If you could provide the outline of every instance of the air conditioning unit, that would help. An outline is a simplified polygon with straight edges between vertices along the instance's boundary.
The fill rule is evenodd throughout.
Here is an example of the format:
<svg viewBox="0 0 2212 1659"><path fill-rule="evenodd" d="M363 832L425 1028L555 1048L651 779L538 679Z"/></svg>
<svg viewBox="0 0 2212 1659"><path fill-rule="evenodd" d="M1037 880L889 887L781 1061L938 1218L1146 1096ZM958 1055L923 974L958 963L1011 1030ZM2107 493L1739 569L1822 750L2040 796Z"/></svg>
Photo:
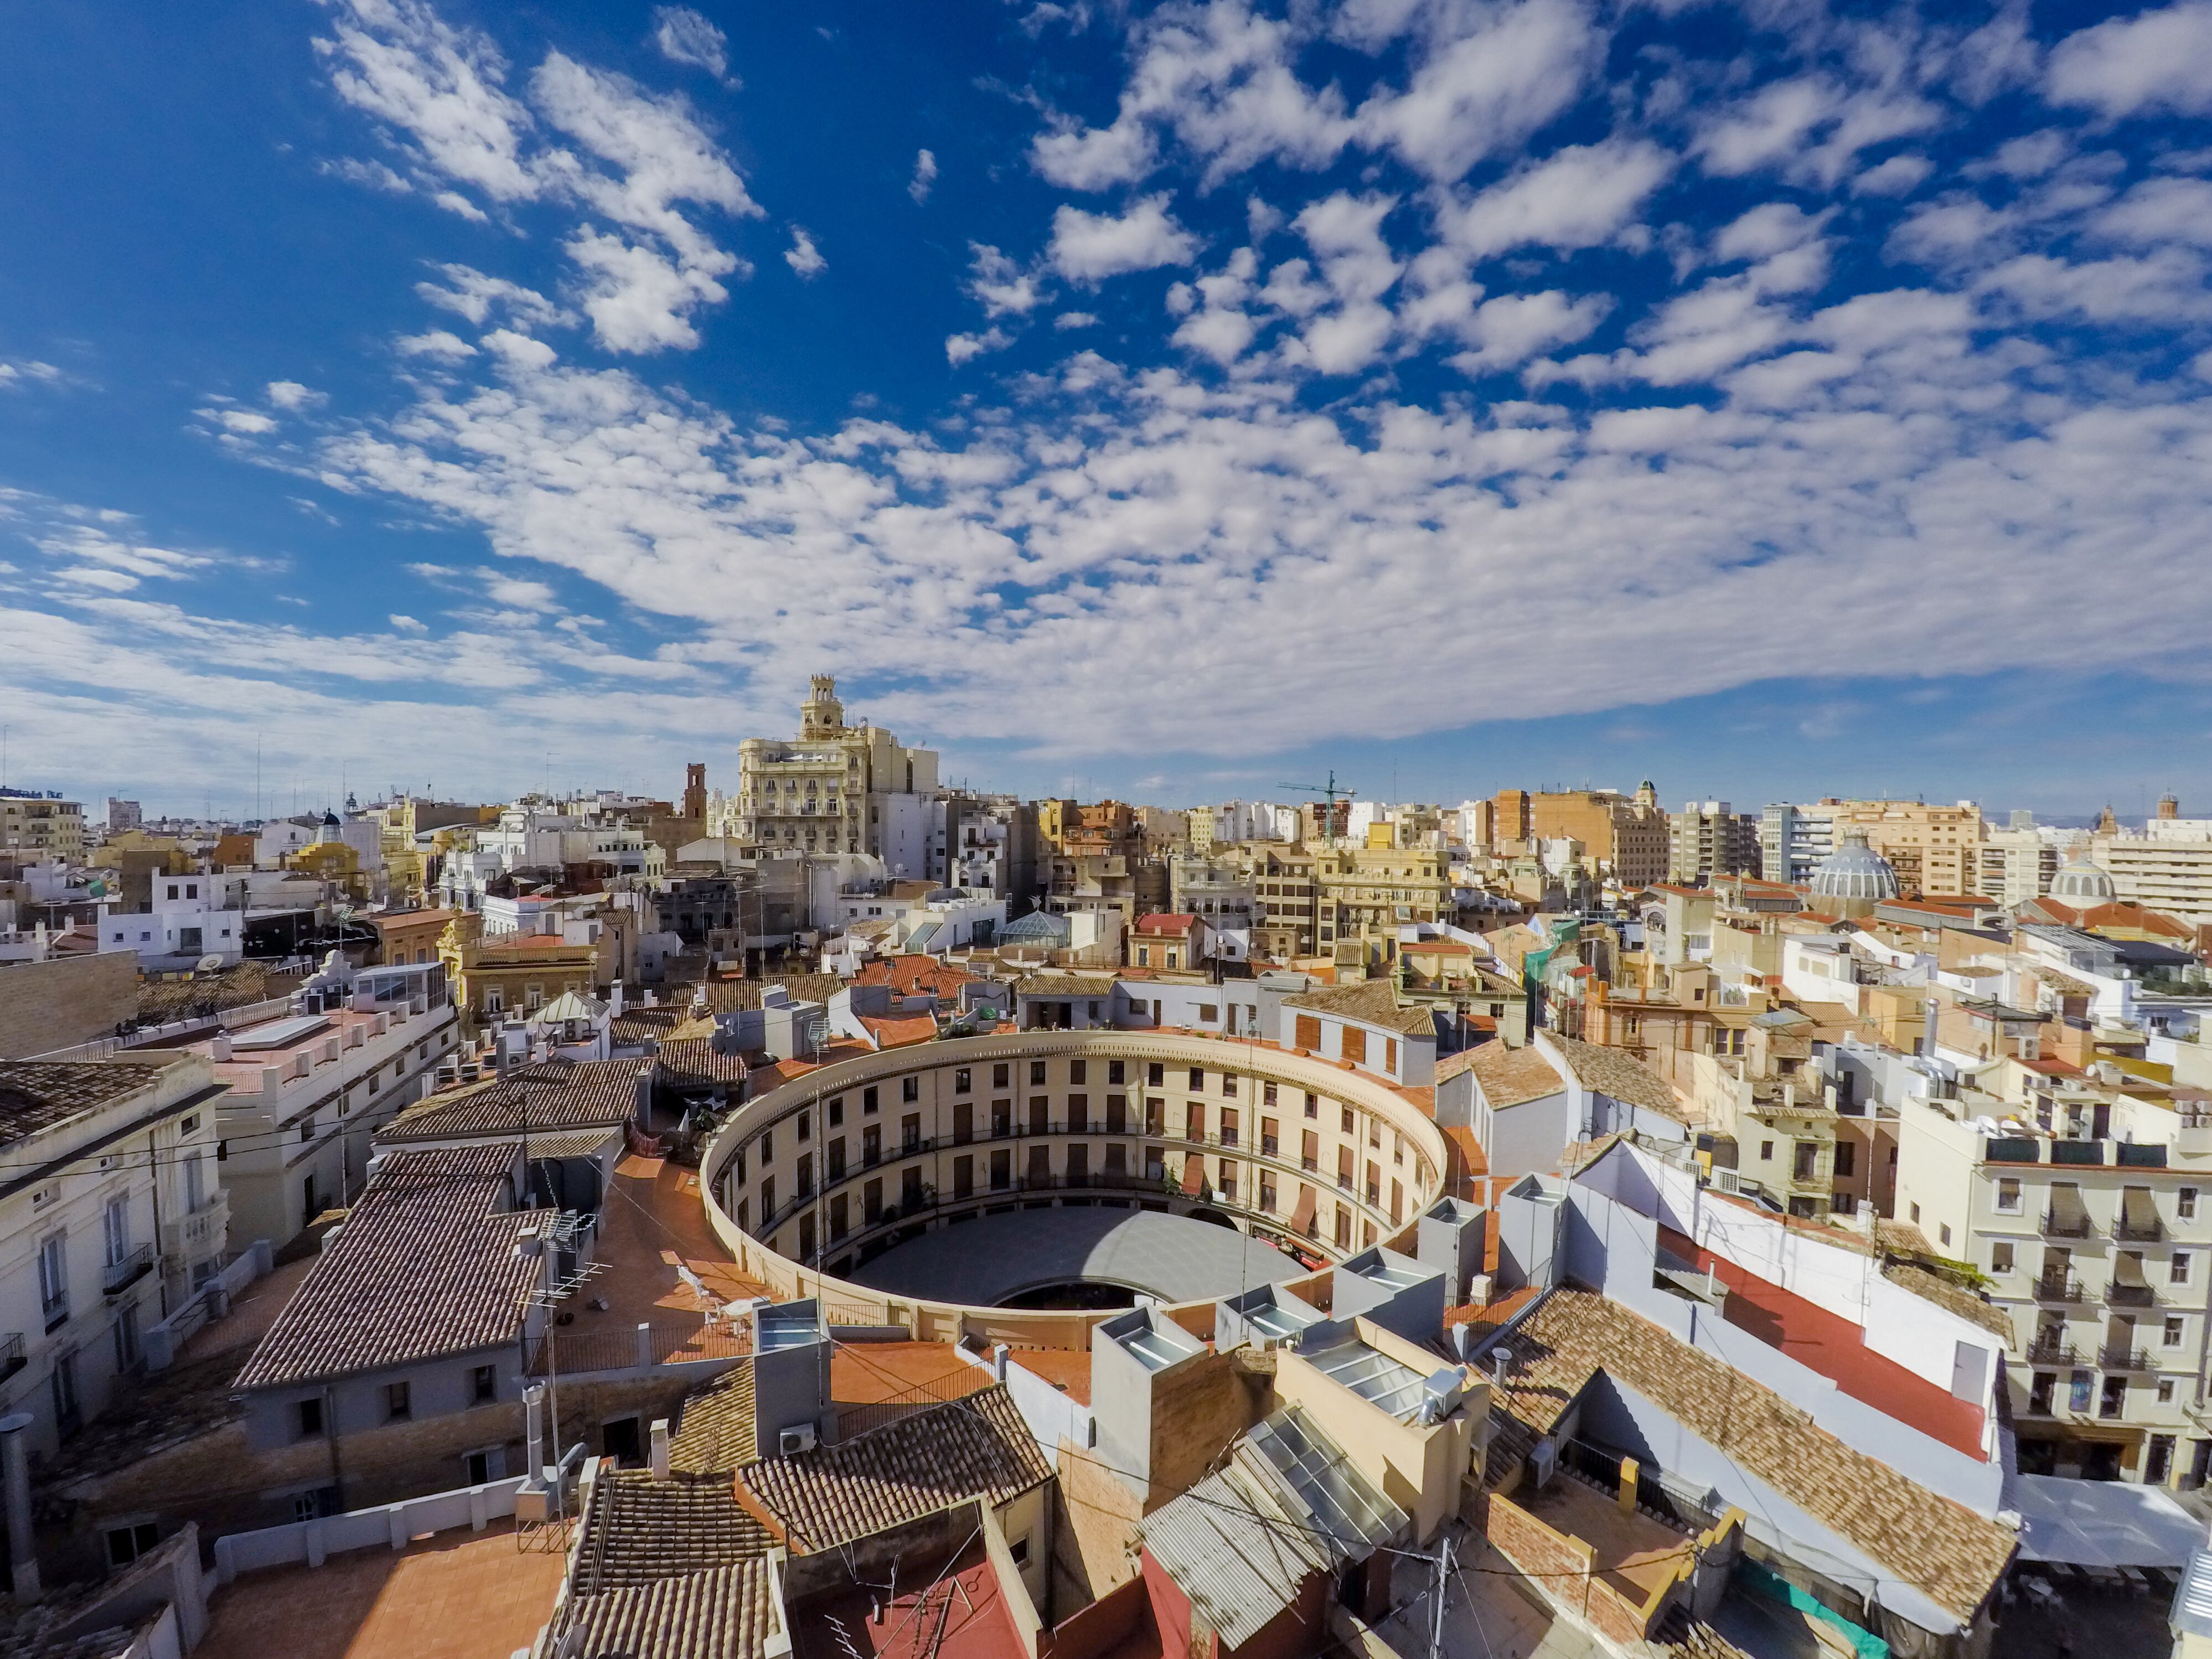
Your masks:
<svg viewBox="0 0 2212 1659"><path fill-rule="evenodd" d="M1741 1189L1738 1172L1723 1169L1716 1169L1712 1173L1712 1184L1723 1193L1736 1194Z"/></svg>
<svg viewBox="0 0 2212 1659"><path fill-rule="evenodd" d="M789 1456L813 1449L817 1443L816 1429L811 1423L782 1429L778 1437L779 1455Z"/></svg>

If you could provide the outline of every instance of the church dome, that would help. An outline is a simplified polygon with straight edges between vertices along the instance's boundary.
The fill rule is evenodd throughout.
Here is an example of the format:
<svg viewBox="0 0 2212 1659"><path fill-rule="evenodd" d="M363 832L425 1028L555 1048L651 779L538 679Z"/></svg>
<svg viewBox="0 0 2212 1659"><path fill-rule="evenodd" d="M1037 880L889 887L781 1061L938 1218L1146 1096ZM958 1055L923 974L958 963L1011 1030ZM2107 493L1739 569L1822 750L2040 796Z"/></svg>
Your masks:
<svg viewBox="0 0 2212 1659"><path fill-rule="evenodd" d="M1877 902L1899 897L1900 888L1893 868L1887 860L1871 849L1863 831L1854 829L1845 830L1843 844L1818 866L1812 875L1811 890L1814 897L1844 901Z"/></svg>
<svg viewBox="0 0 2212 1659"><path fill-rule="evenodd" d="M2085 851L2077 850L2053 877L2049 896L2072 907L2083 908L2112 902L2116 897L2116 891L2111 875L2102 867L2090 861Z"/></svg>

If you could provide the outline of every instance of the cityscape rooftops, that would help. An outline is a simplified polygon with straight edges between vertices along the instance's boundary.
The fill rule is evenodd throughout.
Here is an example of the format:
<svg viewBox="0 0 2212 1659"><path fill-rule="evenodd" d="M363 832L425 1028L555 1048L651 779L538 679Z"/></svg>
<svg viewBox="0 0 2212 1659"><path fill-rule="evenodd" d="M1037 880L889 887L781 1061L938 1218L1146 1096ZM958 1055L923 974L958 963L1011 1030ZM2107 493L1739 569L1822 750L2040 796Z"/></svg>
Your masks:
<svg viewBox="0 0 2212 1659"><path fill-rule="evenodd" d="M130 1097L153 1085L165 1068L161 1065L136 1061L47 1062L0 1061L0 1144L12 1144L58 1127L73 1119Z"/></svg>
<svg viewBox="0 0 2212 1659"><path fill-rule="evenodd" d="M641 1080L652 1071L653 1060L635 1058L599 1061L574 1061L557 1058L514 1070L505 1076L440 1091L410 1107L377 1133L380 1144L416 1142L620 1125L635 1116Z"/></svg>

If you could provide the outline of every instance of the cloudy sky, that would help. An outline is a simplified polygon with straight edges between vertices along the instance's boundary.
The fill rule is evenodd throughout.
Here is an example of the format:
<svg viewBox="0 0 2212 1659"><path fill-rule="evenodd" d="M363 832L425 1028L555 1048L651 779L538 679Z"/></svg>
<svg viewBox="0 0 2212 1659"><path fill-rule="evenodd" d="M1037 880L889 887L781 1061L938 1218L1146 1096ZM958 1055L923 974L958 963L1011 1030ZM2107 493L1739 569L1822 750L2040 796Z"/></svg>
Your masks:
<svg viewBox="0 0 2212 1659"><path fill-rule="evenodd" d="M276 4L12 8L0 58L0 702L10 781L230 813L276 808L396 785L473 795L586 782L672 792L689 758L732 782L738 737L788 729L810 672L836 671L851 710L933 744L976 784L1173 800L1275 794L1333 766L1363 793L1454 799L1505 785L1657 781L1667 800L1886 790L2073 813L2173 788L2211 812L2212 3L2138 11L1468 0L653 6L278 0Z"/></svg>

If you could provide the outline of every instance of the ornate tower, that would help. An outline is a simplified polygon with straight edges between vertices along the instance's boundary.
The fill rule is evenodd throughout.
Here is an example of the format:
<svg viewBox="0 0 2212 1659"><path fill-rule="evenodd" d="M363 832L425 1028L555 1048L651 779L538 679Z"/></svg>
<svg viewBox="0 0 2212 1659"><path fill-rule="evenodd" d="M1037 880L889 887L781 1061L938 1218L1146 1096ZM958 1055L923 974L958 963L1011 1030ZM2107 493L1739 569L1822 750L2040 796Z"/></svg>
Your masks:
<svg viewBox="0 0 2212 1659"><path fill-rule="evenodd" d="M706 768L703 763L688 763L686 769L686 782L682 799L682 816L687 819L703 820L707 811Z"/></svg>
<svg viewBox="0 0 2212 1659"><path fill-rule="evenodd" d="M836 696L834 676L816 674L811 678L809 697L802 705L800 735L802 740L831 735L843 730L842 706Z"/></svg>

